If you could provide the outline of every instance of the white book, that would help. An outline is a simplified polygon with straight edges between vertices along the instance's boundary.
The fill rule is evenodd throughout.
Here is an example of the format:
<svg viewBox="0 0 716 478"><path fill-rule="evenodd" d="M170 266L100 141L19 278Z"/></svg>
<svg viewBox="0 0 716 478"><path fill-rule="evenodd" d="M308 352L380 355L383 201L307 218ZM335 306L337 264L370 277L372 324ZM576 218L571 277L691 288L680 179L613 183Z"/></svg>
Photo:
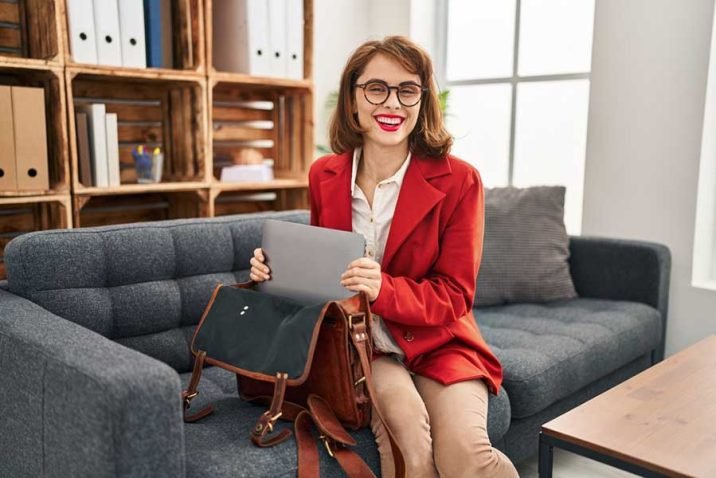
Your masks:
<svg viewBox="0 0 716 478"><path fill-rule="evenodd" d="M268 0L213 0L213 66L219 71L238 72L258 76L269 76L271 71L269 37Z"/></svg>
<svg viewBox="0 0 716 478"><path fill-rule="evenodd" d="M97 46L98 63L102 65L122 66L122 57L117 0L93 0L94 14L94 18Z"/></svg>
<svg viewBox="0 0 716 478"><path fill-rule="evenodd" d="M287 77L287 56L286 52L287 42L287 0L268 0L268 6L270 58L270 76L281 77Z"/></svg>
<svg viewBox="0 0 716 478"><path fill-rule="evenodd" d="M221 171L220 181L231 182L266 182L274 180L273 167L267 164L251 164L249 165L236 165L223 167Z"/></svg>
<svg viewBox="0 0 716 478"><path fill-rule="evenodd" d="M79 106L78 110L86 113L87 115L89 130L93 186L100 187L108 187L109 183L107 155L106 120L106 105L99 103Z"/></svg>
<svg viewBox="0 0 716 478"><path fill-rule="evenodd" d="M106 129L107 162L108 182L110 187L115 187L120 186L119 148L118 131L118 121L116 113L106 113L105 119Z"/></svg>
<svg viewBox="0 0 716 478"><path fill-rule="evenodd" d="M71 53L74 61L80 63L96 64L98 60L93 8L93 0L68 0L67 5L67 12Z"/></svg>
<svg viewBox="0 0 716 478"><path fill-rule="evenodd" d="M294 79L304 79L304 74L303 68L304 60L304 21L303 0L287 0L287 6L286 43L287 77Z"/></svg>
<svg viewBox="0 0 716 478"><path fill-rule="evenodd" d="M127 67L146 68L146 51L143 0L119 0L118 4L122 60L122 65Z"/></svg>

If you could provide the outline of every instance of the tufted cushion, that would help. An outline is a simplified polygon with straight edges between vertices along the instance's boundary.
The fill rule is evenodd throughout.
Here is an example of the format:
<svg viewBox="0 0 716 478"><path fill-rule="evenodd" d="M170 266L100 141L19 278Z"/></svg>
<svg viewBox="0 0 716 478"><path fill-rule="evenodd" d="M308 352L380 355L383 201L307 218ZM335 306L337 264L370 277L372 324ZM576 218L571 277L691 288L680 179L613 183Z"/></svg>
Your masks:
<svg viewBox="0 0 716 478"><path fill-rule="evenodd" d="M179 371L188 371L190 366L189 339L217 283L233 283L247 280L253 248L260 246L262 221L268 217L308 224L308 213L304 211L293 212L249 214L216 218L152 222L82 229L46 231L26 234L11 241L5 252L9 289L14 293L27 298L58 315L167 363Z"/></svg>
<svg viewBox="0 0 716 478"><path fill-rule="evenodd" d="M249 432L266 408L250 404L238 399L235 375L216 367L208 367L202 374L198 396L192 403L192 409L198 410L208 403L215 404L216 412L199 422L184 425L186 449L188 454L186 477L212 476L217 478L242 476L255 478L296 477L296 443L292 438L275 447L265 449L254 447L249 438ZM488 432L493 443L499 441L506 432L510 423L509 400L506 392L502 391L498 396L490 396L488 416ZM358 443L354 450L358 452L375 472L379 472L379 459L373 436L369 429L351 433ZM328 456L323 447L319 445L321 477L329 478L345 476L334 459ZM181 374L182 385L187 386L191 373ZM279 422L279 428L290 426L285 422Z"/></svg>
<svg viewBox="0 0 716 478"><path fill-rule="evenodd" d="M537 186L526 188L505 187L486 189L485 194L485 226L483 252L477 283L475 305L482 307L507 303L538 302L577 297L569 269L569 240L563 220L565 188L561 186Z"/></svg>
<svg viewBox="0 0 716 478"><path fill-rule="evenodd" d="M580 298L553 302L546 304L521 304L475 309L475 316L483 335L504 366L504 385L510 397L513 418L528 417L659 346L661 331L659 312L648 305L630 302Z"/></svg>

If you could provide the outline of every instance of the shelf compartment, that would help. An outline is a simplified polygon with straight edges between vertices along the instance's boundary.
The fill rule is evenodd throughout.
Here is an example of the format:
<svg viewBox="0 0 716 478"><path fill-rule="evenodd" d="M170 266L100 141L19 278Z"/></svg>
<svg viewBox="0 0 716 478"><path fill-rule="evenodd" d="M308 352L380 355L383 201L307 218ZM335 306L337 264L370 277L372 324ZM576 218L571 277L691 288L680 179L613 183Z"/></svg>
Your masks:
<svg viewBox="0 0 716 478"><path fill-rule="evenodd" d="M61 17L65 20L61 23L62 29L62 41L65 54L65 61L68 66L86 68L112 69L111 68L127 70L131 72L147 72L158 71L171 72L192 71L202 73L206 73L205 48L205 29L203 0L171 0L172 14L172 49L173 53L172 68L164 68L130 69L119 66L115 67L106 67L95 65L76 63L72 57L69 38L69 27L66 13Z"/></svg>
<svg viewBox="0 0 716 478"><path fill-rule="evenodd" d="M301 80L293 80L275 77L263 78L255 77L249 75L236 73L222 72L215 69L213 65L213 52L214 48L212 35L213 27L213 0L204 0L206 24L210 26L206 29L206 62L210 76L215 76L225 81L227 77L221 78L224 75L237 77L237 81L248 81L253 82L254 77L256 83L267 84L279 84L283 82L288 85L292 85L296 86L301 84ZM303 0L304 20L304 31L303 35L304 47L304 55L303 76L309 86L313 75L313 16L314 0ZM303 83L300 87L307 86Z"/></svg>
<svg viewBox="0 0 716 478"><path fill-rule="evenodd" d="M48 166L49 189L45 191L0 191L0 197L14 197L63 194L70 192L70 172L66 123L66 115L65 82L61 69L36 69L29 67L20 68L5 66L0 66L0 85L34 87L43 88L45 93L45 108Z"/></svg>
<svg viewBox="0 0 716 478"><path fill-rule="evenodd" d="M0 198L0 279L6 278L5 267L3 259L5 247L13 238L25 233L33 231L72 227L72 217L71 200L69 195L57 195L53 196L43 196L16 198Z"/></svg>
<svg viewBox="0 0 716 478"><path fill-rule="evenodd" d="M241 153L249 149L257 151L265 159L273 160L274 175L276 179L306 180L312 152L313 131L312 116L312 89L276 88L275 86L238 84L234 82L218 81L210 89L211 153L213 161L213 177L215 182L221 175L221 168L239 162Z"/></svg>
<svg viewBox="0 0 716 478"><path fill-rule="evenodd" d="M73 113L69 116L72 174L75 191L99 193L98 188L79 182L75 114L78 105L93 103L105 103L107 113L116 113L118 118L121 188L131 186L130 193L143 189L149 190L168 190L182 186L172 186L171 183L187 183L186 187L206 182L208 173L206 131L206 111L205 107L206 81L202 79L156 79L129 77L120 79L102 74L90 73L75 69L67 69L68 110ZM139 143L151 148L158 147L164 152L163 183L136 185L137 177L131 152ZM116 188L108 188L108 193L122 193Z"/></svg>
<svg viewBox="0 0 716 478"><path fill-rule="evenodd" d="M186 191L145 192L115 196L94 196L81 194L73 196L73 222L76 227L87 227L138 222L209 216L209 192L205 189Z"/></svg>
<svg viewBox="0 0 716 478"><path fill-rule="evenodd" d="M61 44L59 40L59 9L58 0L15 0L0 2L0 59L9 64L15 59L33 59L38 65L47 64L60 65L62 55Z"/></svg>
<svg viewBox="0 0 716 478"><path fill-rule="evenodd" d="M307 186L297 181L290 185L285 181L278 181L273 184L269 183L262 183L242 184L243 187L229 188L224 187L216 188L212 186L210 195L211 199L211 207L210 212L211 216L221 216L235 214L279 210L308 209L308 195Z"/></svg>

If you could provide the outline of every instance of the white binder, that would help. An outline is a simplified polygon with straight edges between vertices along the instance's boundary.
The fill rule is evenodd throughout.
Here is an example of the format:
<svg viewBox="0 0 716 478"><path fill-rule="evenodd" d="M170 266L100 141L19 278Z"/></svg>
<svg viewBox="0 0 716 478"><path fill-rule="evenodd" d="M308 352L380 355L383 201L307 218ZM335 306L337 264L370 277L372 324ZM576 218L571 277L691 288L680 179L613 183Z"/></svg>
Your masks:
<svg viewBox="0 0 716 478"><path fill-rule="evenodd" d="M287 44L287 0L268 0L268 4L270 60L270 66L271 76L282 77L287 77L287 56L286 52Z"/></svg>
<svg viewBox="0 0 716 478"><path fill-rule="evenodd" d="M78 110L86 113L89 125L90 146L91 156L93 186L100 187L109 187L107 152L106 121L106 105L99 103L79 106Z"/></svg>
<svg viewBox="0 0 716 478"><path fill-rule="evenodd" d="M106 113L105 119L106 129L107 159L108 182L110 187L120 186L119 148L117 113Z"/></svg>
<svg viewBox="0 0 716 478"><path fill-rule="evenodd" d="M287 45L286 49L287 69L287 77L294 79L304 79L304 73L303 69L304 59L304 44L304 21L303 0L287 0L287 16L286 33Z"/></svg>
<svg viewBox="0 0 716 478"><path fill-rule="evenodd" d="M145 38L144 17L143 0L118 0L122 62L123 66L127 67L146 68L146 53Z"/></svg>
<svg viewBox="0 0 716 478"><path fill-rule="evenodd" d="M122 56L117 0L94 0L93 4L94 10L94 17L97 45L98 64L105 65L122 66Z"/></svg>
<svg viewBox="0 0 716 478"><path fill-rule="evenodd" d="M214 21L213 30L213 65L219 71L237 72L259 76L270 76L271 66L269 55L269 25L267 0L214 0L212 13Z"/></svg>
<svg viewBox="0 0 716 478"><path fill-rule="evenodd" d="M96 64L98 60L93 9L93 0L68 0L67 5L67 11L71 52L74 62L81 63Z"/></svg>

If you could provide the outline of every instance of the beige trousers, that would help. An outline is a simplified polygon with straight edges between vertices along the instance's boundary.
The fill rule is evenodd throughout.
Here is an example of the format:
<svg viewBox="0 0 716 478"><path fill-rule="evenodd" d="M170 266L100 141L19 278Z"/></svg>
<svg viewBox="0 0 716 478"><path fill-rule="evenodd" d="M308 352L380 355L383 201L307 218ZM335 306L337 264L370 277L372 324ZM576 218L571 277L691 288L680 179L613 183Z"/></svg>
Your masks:
<svg viewBox="0 0 716 478"><path fill-rule="evenodd" d="M429 378L410 374L402 364L390 357L384 356L372 361L372 374L377 396L374 397L405 456L407 476L411 478L434 477L449 478L472 477L518 477L518 473L509 459L500 451L492 447L487 434L488 389L482 380L465 381L446 386ZM374 412L372 426L380 454L382 478L393 478L395 474L390 444L382 424Z"/></svg>

